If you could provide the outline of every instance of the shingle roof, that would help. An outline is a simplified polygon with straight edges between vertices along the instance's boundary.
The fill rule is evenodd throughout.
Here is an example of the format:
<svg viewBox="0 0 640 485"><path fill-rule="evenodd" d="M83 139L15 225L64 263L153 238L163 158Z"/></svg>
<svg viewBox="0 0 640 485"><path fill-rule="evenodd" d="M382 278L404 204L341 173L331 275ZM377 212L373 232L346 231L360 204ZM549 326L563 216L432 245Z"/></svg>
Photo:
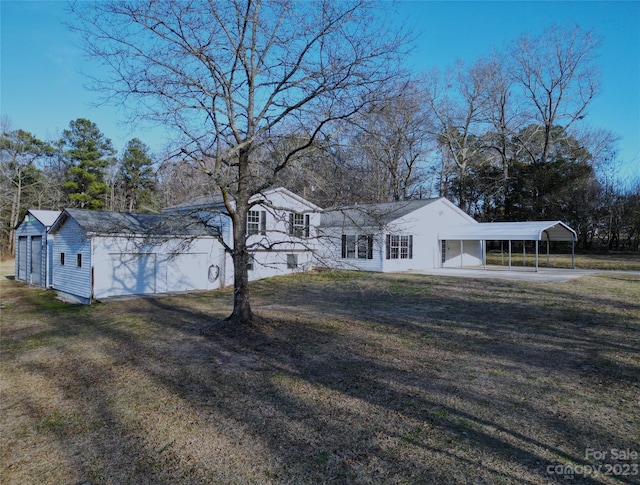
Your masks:
<svg viewBox="0 0 640 485"><path fill-rule="evenodd" d="M217 234L217 228L207 226L200 220L194 217L169 214L145 214L74 209L65 209L65 215L74 219L88 234L99 235L140 235L163 236L209 236ZM56 225L61 225L64 221L64 215Z"/></svg>
<svg viewBox="0 0 640 485"><path fill-rule="evenodd" d="M434 202L439 199L434 198L428 199L411 200L359 205L341 208L328 209L325 213L322 214L320 227L341 227L346 226L369 227L381 227L390 223L414 211Z"/></svg>
<svg viewBox="0 0 640 485"><path fill-rule="evenodd" d="M167 207L162 210L165 211L180 210L199 209L216 207L220 207L224 208L224 203L223 199L221 195L208 195L204 196L199 196L182 203Z"/></svg>

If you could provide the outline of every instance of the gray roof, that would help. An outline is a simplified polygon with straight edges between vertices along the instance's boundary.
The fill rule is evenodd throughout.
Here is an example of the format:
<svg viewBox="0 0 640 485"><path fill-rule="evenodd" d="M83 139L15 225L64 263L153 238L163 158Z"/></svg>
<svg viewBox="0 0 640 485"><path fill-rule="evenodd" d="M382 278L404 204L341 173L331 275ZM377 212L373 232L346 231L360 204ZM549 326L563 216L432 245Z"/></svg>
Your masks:
<svg viewBox="0 0 640 485"><path fill-rule="evenodd" d="M340 208L329 209L322 214L320 227L343 227L347 226L366 227L382 227L414 211L432 203L438 200L436 197L431 199L407 200L382 203L364 204Z"/></svg>
<svg viewBox="0 0 640 485"><path fill-rule="evenodd" d="M221 195L207 195L203 196L199 196L182 203L164 208L163 211L183 211L197 209L204 209L220 207L225 210L223 198Z"/></svg>
<svg viewBox="0 0 640 485"><path fill-rule="evenodd" d="M72 218L81 226L86 233L93 235L134 235L157 236L210 236L217 235L218 228L208 226L199 219L195 217L170 214L146 214L75 209L66 209L53 229L54 233L62 225L67 218Z"/></svg>

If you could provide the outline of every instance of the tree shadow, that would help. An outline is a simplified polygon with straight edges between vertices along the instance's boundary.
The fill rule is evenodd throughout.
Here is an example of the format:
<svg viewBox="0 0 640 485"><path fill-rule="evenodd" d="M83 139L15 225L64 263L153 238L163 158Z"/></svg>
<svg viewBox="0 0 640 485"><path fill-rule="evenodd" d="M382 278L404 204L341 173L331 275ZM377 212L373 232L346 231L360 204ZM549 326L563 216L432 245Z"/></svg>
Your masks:
<svg viewBox="0 0 640 485"><path fill-rule="evenodd" d="M338 285L328 290L304 282L285 295L259 287L256 310L264 316L253 325L230 325L222 319L225 311L201 305L206 296L154 299L101 305L104 315L115 305L126 304L126 316L148 330L138 334L134 325L112 324L93 315L77 326L94 325L92 338L100 342L114 369L104 369L79 354L52 367L36 363L24 368L46 377L68 395L77 412L86 412L100 432L90 431L88 440L70 445L67 459L84 479L97 473L104 481L233 483L245 479L217 474L222 470L240 470L220 465L226 452L232 457L249 442L258 443L259 453L244 458L244 463L270 462L256 481L279 483L369 483L378 482L467 483L547 483L565 478L548 474L547 468L558 463L597 464L584 459L585 448L634 447L632 435L579 421L581 416L552 411L536 399L563 390L564 380L582 379L587 385L638 386L638 368L632 367L596 376L578 367L595 351L638 353L630 341L603 340L590 329L619 324L616 314L605 311L593 322L543 326L539 316L561 317L561 312L528 302L474 300L470 289L444 281L436 292L410 293L407 288L380 289L363 287L347 293ZM190 454L182 442L190 437L168 432L166 444L145 438L145 425L127 420L128 411L118 406L116 388L133 389L122 382L121 369L154 390L150 395L170 396L143 417L172 415L177 401L188 410L182 412L207 434L231 436L229 448L209 457ZM575 483L608 483L602 476L575 476ZM53 429L62 443L70 441L68 428ZM549 387L548 374L564 377L555 390ZM524 376L529 371L536 378L522 382L510 375ZM545 291L528 287L530 300ZM474 380L466 381L454 369L461 368ZM495 318L511 312L511 322ZM618 477L620 483L632 483L631 477ZM460 295L469 297L463 306Z"/></svg>

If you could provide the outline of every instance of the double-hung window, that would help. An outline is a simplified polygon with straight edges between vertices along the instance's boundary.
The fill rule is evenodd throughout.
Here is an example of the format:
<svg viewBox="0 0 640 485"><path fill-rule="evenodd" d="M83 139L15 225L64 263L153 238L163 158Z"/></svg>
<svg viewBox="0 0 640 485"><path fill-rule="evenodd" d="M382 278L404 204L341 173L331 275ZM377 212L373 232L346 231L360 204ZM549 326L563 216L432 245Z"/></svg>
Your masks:
<svg viewBox="0 0 640 485"><path fill-rule="evenodd" d="M264 235L266 234L266 211L250 210L247 215L247 236L255 235L259 234Z"/></svg>
<svg viewBox="0 0 640 485"><path fill-rule="evenodd" d="M289 215L289 235L301 238L304 237L308 239L309 235L310 218L309 214L304 214L291 212Z"/></svg>
<svg viewBox="0 0 640 485"><path fill-rule="evenodd" d="M342 258L347 259L373 259L373 235L342 235Z"/></svg>
<svg viewBox="0 0 640 485"><path fill-rule="evenodd" d="M413 235L386 235L386 259L412 259L413 255Z"/></svg>

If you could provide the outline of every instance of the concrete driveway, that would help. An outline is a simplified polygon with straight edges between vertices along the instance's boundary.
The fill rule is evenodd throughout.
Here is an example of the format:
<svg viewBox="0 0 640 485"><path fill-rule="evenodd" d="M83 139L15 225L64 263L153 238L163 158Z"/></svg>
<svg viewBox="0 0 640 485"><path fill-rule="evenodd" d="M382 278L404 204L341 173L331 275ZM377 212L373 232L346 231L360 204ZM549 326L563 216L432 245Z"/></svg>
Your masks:
<svg viewBox="0 0 640 485"><path fill-rule="evenodd" d="M614 271L558 268L539 268L537 273L534 268L525 267L512 268L510 271L507 267L495 266L487 266L487 270L482 267L464 268L442 268L422 271L412 270L407 271L406 273L470 278L489 279L498 279L543 282L564 282L573 279L585 276L602 273L615 273L634 274L640 276L640 272L636 271Z"/></svg>

